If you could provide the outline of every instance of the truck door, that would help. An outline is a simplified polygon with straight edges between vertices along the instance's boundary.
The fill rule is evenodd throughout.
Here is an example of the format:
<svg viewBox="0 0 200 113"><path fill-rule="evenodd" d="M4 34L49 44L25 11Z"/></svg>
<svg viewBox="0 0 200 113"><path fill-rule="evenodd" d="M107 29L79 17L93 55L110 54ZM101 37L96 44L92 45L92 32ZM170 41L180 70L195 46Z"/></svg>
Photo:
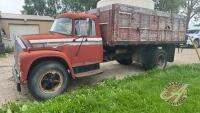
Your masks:
<svg viewBox="0 0 200 113"><path fill-rule="evenodd" d="M97 36L96 27L95 21L91 19L85 18L87 19L76 19L74 22L74 30L75 38L74 43L75 45L71 48L72 50L72 63L73 67L75 67L87 65L101 63L103 60L103 53L102 38Z"/></svg>

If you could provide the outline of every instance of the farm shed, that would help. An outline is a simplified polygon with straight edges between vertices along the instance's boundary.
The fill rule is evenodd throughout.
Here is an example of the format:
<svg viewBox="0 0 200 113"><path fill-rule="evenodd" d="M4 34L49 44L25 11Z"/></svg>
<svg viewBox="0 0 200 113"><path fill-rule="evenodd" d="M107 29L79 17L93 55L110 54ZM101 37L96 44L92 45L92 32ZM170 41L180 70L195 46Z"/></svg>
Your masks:
<svg viewBox="0 0 200 113"><path fill-rule="evenodd" d="M4 13L0 13L0 21L1 31L3 31L4 35L3 41L6 47L13 47L14 45L14 41L16 36L22 35L35 34L44 33L48 33L50 29L54 19L53 17L45 16L27 15L16 14Z"/></svg>

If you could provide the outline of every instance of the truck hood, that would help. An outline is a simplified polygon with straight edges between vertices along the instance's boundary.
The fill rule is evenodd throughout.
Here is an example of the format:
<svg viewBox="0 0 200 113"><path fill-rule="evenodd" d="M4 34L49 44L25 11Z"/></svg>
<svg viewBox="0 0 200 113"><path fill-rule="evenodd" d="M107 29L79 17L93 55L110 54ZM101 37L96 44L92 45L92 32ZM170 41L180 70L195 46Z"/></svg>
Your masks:
<svg viewBox="0 0 200 113"><path fill-rule="evenodd" d="M28 41L33 40L38 40L51 39L65 38L68 38L64 35L55 33L50 33L48 34L41 34L27 35L22 36L23 39Z"/></svg>
<svg viewBox="0 0 200 113"><path fill-rule="evenodd" d="M73 36L67 36L62 34L54 33L50 33L48 34L43 34L29 35L25 35L21 37L21 39L24 43L26 47L31 48L45 48L54 46L58 46L62 44L59 43L63 43L67 40L73 38Z"/></svg>

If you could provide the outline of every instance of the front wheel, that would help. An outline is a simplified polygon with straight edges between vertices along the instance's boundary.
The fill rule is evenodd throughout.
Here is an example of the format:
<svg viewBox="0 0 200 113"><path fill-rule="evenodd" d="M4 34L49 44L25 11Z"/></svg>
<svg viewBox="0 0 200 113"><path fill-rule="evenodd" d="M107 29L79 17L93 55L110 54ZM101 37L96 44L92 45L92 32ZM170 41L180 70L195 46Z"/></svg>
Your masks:
<svg viewBox="0 0 200 113"><path fill-rule="evenodd" d="M34 97L39 100L44 100L52 98L57 96L65 92L67 88L69 81L69 75L67 72L66 68L61 64L57 62L47 61L49 62L44 62L35 66L31 72L29 77L28 80L28 87L33 97Z"/></svg>
<svg viewBox="0 0 200 113"><path fill-rule="evenodd" d="M157 50L150 51L146 54L148 55L144 57L144 62L143 64L146 70L153 69L153 68L164 69L166 67L167 63L167 55L165 51L164 50L156 49Z"/></svg>

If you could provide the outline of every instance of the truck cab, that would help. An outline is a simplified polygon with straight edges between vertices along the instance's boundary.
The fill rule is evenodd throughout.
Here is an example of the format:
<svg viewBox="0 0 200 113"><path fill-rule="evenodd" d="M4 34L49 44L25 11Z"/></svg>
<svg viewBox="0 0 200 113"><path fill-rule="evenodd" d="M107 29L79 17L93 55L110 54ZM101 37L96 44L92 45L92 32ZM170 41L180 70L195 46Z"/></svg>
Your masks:
<svg viewBox="0 0 200 113"><path fill-rule="evenodd" d="M29 35L17 37L15 43L15 60L16 62L13 70L17 83L17 88L20 92L21 88L20 84L26 84L27 82L28 87L35 98L40 99L45 99L53 97L58 94L63 93L66 89L68 85L68 80L72 78L87 76L93 74L101 73L99 67L99 63L103 62L103 48L101 35L99 30L99 26L98 19L95 15L87 14L81 14L65 13L56 17L56 18L49 33L47 34Z"/></svg>

